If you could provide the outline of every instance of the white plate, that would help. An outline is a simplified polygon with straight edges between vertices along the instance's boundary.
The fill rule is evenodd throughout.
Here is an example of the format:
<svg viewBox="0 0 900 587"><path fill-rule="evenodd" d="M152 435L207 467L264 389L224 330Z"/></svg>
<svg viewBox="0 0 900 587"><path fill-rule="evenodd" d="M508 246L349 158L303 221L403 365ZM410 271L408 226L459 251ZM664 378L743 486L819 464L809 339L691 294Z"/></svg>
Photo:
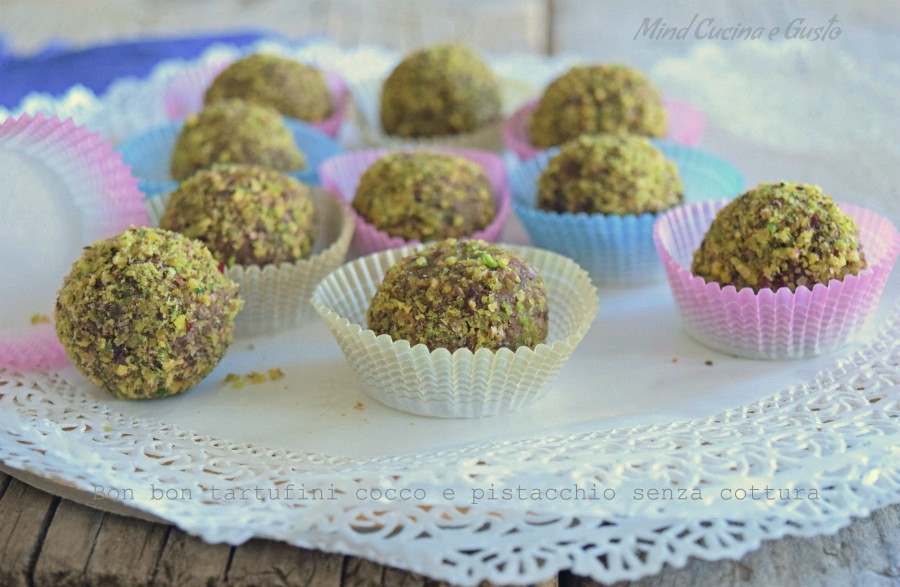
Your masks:
<svg viewBox="0 0 900 587"><path fill-rule="evenodd" d="M260 535L304 546L354 554L457 583L494 582L527 583L549 578L564 568L608 583L658 572L664 564L683 565L688 558L738 558L766 539L831 532L876 508L900 500L900 304L900 276L896 271L887 285L876 319L861 339L834 355L793 362L761 362L732 358L701 347L683 332L666 284L633 289L601 289L599 317L547 396L519 412L480 420L436 420L397 412L368 399L321 322L277 336L237 344L205 382L184 396L142 403L114 401L71 370L39 374L0 371L0 457L7 466L91 492L95 486L134 492L126 503L211 541L239 542ZM390 53L366 47L344 51L327 44L300 50L335 59L336 69L348 77L392 64ZM102 105L120 128L137 128L151 118L127 122L122 95L154 96L176 68L169 63L142 86L134 82ZM264 370L282 368L286 378L236 390L221 383L227 374ZM818 499L740 499L741 492L768 484L776 489L819 490ZM505 499L503 490L522 486L546 498ZM559 499L560 489L583 489L591 499ZM672 490L673 500L649 500L649 489ZM506 239L524 241L520 225L511 221ZM867 192L859 203L891 206ZM387 493L405 489L411 499L390 500ZM755 151L754 166L776 165ZM678 498L701 490L700 501ZM138 103L135 110L145 114L153 108ZM321 499L310 499L313 488L322 490Z"/></svg>

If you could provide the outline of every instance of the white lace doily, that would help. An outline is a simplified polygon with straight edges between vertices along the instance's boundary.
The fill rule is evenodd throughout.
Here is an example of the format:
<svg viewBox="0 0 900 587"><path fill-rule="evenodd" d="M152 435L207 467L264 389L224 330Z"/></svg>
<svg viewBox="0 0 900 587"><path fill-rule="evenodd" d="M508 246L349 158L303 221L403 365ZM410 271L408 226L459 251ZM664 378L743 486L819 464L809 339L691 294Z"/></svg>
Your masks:
<svg viewBox="0 0 900 587"><path fill-rule="evenodd" d="M115 403L85 391L84 382L73 370L32 374L0 370L0 456L6 465L91 492L95 486L176 489L182 494L155 500L152 491L137 492L128 505L147 511L209 541L237 543L258 535L298 545L358 555L456 583L473 584L483 579L503 583L527 583L546 579L565 569L606 582L636 578L659 571L666 562L679 567L691 556L707 559L738 558L767 539L832 532L872 510L900 500L900 303L889 297L883 299L888 318L866 345L795 386L773 386L756 396L765 399L703 417L654 424L581 426L578 432L467 444L457 439L453 449L353 458L294 450L276 443L247 443L199 433L149 417L126 416ZM118 139L161 123L164 116L159 99L169 79L190 63L174 62L161 65L148 80L120 80L103 99L77 88L59 100L30 96L22 106L72 114L111 138ZM301 58L326 60L349 77L385 70L397 56L374 48L341 49L324 43L295 51ZM513 73L525 70L537 84L557 71L560 63L522 56L494 62ZM793 493L794 499L754 499L739 492L768 487ZM406 491L427 497L404 501L375 498L374 492ZM672 489L672 499L650 499L646 488ZM474 490L486 492L493 486L498 497L473 504ZM227 498L228 491L264 490L248 499ZM525 498L503 499L502 489L527 489ZM236 49L216 46L200 59ZM571 488L573 499L564 499L560 490Z"/></svg>

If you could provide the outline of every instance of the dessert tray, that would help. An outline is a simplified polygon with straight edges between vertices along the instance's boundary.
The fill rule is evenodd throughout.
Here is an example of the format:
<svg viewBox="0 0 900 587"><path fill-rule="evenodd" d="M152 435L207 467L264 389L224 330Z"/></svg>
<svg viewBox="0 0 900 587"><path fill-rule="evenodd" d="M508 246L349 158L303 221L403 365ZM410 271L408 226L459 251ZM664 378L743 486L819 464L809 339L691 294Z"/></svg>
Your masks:
<svg viewBox="0 0 900 587"><path fill-rule="evenodd" d="M38 372L0 366L0 458L5 468L98 508L124 507L174 524L208 541L237 544L257 535L301 546L357 555L459 584L536 582L565 569L605 582L639 578L694 557L711 560L740 557L765 540L833 532L877 508L900 501L900 278L895 270L887 285L876 316L861 336L836 353L798 361L757 361L737 358L703 347L685 333L666 282L628 288L600 287L600 314L546 397L511 414L471 420L425 418L393 410L368 397L321 320L276 335L239 339L216 370L192 392L165 400L132 403L112 400L70 367ZM195 62L164 62L147 80L122 79L102 98L76 87L59 99L32 95L21 108L71 116L114 142L166 122L163 93L179 72L237 53L236 47L216 46ZM349 80L383 74L400 56L378 47L343 48L322 42L298 48L274 46L305 61L325 63ZM514 55L492 61L497 70L539 87L573 60ZM503 240L526 243L523 228L511 217ZM891 209L874 196L864 195L857 202ZM353 127L345 127L341 140L353 145Z"/></svg>

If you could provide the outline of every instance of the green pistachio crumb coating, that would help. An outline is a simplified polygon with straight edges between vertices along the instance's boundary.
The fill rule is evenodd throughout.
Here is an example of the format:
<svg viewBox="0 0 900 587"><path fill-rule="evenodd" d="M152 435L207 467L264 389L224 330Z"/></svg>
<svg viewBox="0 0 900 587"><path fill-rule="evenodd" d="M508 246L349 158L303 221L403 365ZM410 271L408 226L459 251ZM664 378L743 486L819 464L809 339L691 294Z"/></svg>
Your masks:
<svg viewBox="0 0 900 587"><path fill-rule="evenodd" d="M450 44L436 46L415 52L405 58L393 71L382 86L380 112L382 127L386 133L403 137L426 137L457 134L475 131L500 119L501 105L499 85L493 73L474 50L462 45Z"/></svg>
<svg viewBox="0 0 900 587"><path fill-rule="evenodd" d="M550 161L538 180L537 207L547 211L595 214L614 214L618 215L654 213L667 209L682 202L684 189L676 166L644 137L633 135L583 135L565 144Z"/></svg>
<svg viewBox="0 0 900 587"><path fill-rule="evenodd" d="M590 66L576 66L554 81L547 87L530 119L529 125L530 138L533 145L542 148L558 145L584 134L605 133L621 134L626 133L658 137L664 136L667 128L667 116L660 93L641 73L622 65L594 65Z"/></svg>
<svg viewBox="0 0 900 587"><path fill-rule="evenodd" d="M462 157L448 154L419 151L392 153L384 156L369 167L361 177L352 205L362 217L380 230L408 240L431 241L447 238L468 236L488 226L495 216L495 201L490 180L480 166Z"/></svg>
<svg viewBox="0 0 900 587"><path fill-rule="evenodd" d="M231 99L219 101L205 108L199 113L188 118L174 145L171 163L171 173L174 179L181 181L189 177L198 170L210 167L217 163L237 163L256 164L282 171L296 171L306 167L305 157L296 146L292 135L278 112L270 108L246 103L241 100Z"/></svg>
<svg viewBox="0 0 900 587"><path fill-rule="evenodd" d="M220 362L233 338L234 320L243 303L237 296L238 286L218 271L218 265L202 243L162 229L132 227L115 237L97 242L86 248L63 282L55 308L55 321L57 334L70 359L87 378L121 399L145 399L166 397L183 392L201 381Z"/></svg>
<svg viewBox="0 0 900 587"><path fill-rule="evenodd" d="M218 261L229 265L264 265L283 262L292 262L310 256L315 238L315 211L308 187L291 177L277 171L257 166L229 164L199 171L184 182L172 193L160 222L161 227L204 242Z"/></svg>
<svg viewBox="0 0 900 587"><path fill-rule="evenodd" d="M532 347L546 341L548 330L548 303L546 289L542 278L530 263L498 247L479 240L463 241L450 239L432 244L400 261L388 270L369 307L367 314L368 327L378 334L388 334L395 340L408 340L410 345L425 344L430 350L445 348L452 352L460 348L497 350L504 347L514 350L522 346Z"/></svg>
<svg viewBox="0 0 900 587"><path fill-rule="evenodd" d="M749 287L756 291L767 288L776 291L784 286L793 291L802 285L810 289L817 283L827 284L831 279L841 280L847 275L854 275L868 266L859 241L859 230L854 220L839 209L830 196L823 193L820 187L801 183L780 182L776 183L763 183L739 196L718 212L693 259L692 272L710 282L716 282L723 286L732 285L738 289Z"/></svg>
<svg viewBox="0 0 900 587"><path fill-rule="evenodd" d="M253 54L234 62L219 74L206 91L203 102L208 105L223 99L236 98L275 109L285 116L309 122L319 122L331 115L334 107L325 76L319 69L279 56L263 54Z"/></svg>

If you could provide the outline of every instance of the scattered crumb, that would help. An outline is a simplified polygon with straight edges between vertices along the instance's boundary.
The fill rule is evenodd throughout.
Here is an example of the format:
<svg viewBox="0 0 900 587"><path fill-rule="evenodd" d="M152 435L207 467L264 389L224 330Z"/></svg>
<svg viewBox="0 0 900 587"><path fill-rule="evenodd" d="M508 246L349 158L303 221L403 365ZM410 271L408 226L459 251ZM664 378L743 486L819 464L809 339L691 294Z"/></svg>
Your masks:
<svg viewBox="0 0 900 587"><path fill-rule="evenodd" d="M245 376L245 380L247 380L255 384L259 384L267 382L267 377L260 373L254 371L249 374Z"/></svg>
<svg viewBox="0 0 900 587"><path fill-rule="evenodd" d="M50 319L47 315L43 314L34 314L30 320L32 326L36 325L50 323Z"/></svg>
<svg viewBox="0 0 900 587"><path fill-rule="evenodd" d="M354 409L360 411L362 411L363 410L365 406L363 402L356 402L354 405Z"/></svg>
<svg viewBox="0 0 900 587"><path fill-rule="evenodd" d="M112 426L108 425L104 425L102 429L106 432L112 431L113 430Z"/></svg>
<svg viewBox="0 0 900 587"><path fill-rule="evenodd" d="M230 373L226 375L223 384L230 384L233 389L242 389L246 383L261 384L270 380L274 381L284 378L285 376L282 370L278 368L268 370L268 375L254 371L247 374L240 374Z"/></svg>
<svg viewBox="0 0 900 587"><path fill-rule="evenodd" d="M230 383L233 389L239 389L243 388L244 384L241 375L230 373L226 375L223 383Z"/></svg>
<svg viewBox="0 0 900 587"><path fill-rule="evenodd" d="M250 344L249 342L247 346L248 350L254 350L255 347L253 343L251 342Z"/></svg>
<svg viewBox="0 0 900 587"><path fill-rule="evenodd" d="M677 357L673 357L671 361L672 363L676 363L678 362L678 358Z"/></svg>
<svg viewBox="0 0 900 587"><path fill-rule="evenodd" d="M705 363L705 365L709 366L713 366L714 364L715 363L711 360L706 360Z"/></svg>

